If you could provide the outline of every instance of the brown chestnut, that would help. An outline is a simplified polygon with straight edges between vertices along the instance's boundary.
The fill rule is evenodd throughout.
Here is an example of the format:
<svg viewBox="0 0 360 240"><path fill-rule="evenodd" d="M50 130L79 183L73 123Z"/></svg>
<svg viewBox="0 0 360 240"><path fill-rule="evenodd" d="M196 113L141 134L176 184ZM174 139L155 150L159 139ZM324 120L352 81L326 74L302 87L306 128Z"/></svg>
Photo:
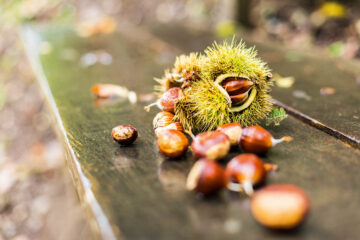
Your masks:
<svg viewBox="0 0 360 240"><path fill-rule="evenodd" d="M149 105L145 106L144 110L149 111L152 106L157 106L163 111L174 113L175 111L175 105L181 93L181 89L178 87L174 87L172 88L171 88L162 94L162 95L158 101Z"/></svg>
<svg viewBox="0 0 360 240"><path fill-rule="evenodd" d="M177 87L173 87L175 88L171 88L162 95L160 99L160 106L163 111L174 113L175 104L179 96L181 89Z"/></svg>
<svg viewBox="0 0 360 240"><path fill-rule="evenodd" d="M290 141L293 139L290 137L286 136L280 139L274 139L270 133L260 126L249 126L251 127L244 128L242 132L242 135L240 140L240 144L242 148L245 152L249 152L258 154L262 154L265 153L270 150L271 147L275 146L275 145L284 141Z"/></svg>
<svg viewBox="0 0 360 240"><path fill-rule="evenodd" d="M133 126L129 125L121 125L114 127L112 130L112 136L115 141L122 145L129 145L131 144L137 139L138 135L138 131Z"/></svg>
<svg viewBox="0 0 360 240"><path fill-rule="evenodd" d="M263 183L265 179L267 174L267 170L265 169L264 162L258 157L254 154L240 154L229 161L226 167L225 172L227 180L229 184L233 183L233 182L241 184L244 191L250 196L253 192L253 186Z"/></svg>
<svg viewBox="0 0 360 240"><path fill-rule="evenodd" d="M108 98L118 96L122 97L126 97L128 95L129 91L129 90L123 87L117 85L111 84L96 84L92 86L92 92L96 97L101 98Z"/></svg>
<svg viewBox="0 0 360 240"><path fill-rule="evenodd" d="M240 140L242 132L242 128L240 124L238 123L230 123L222 125L216 129L219 131L227 135L229 138L231 145L232 146L236 146Z"/></svg>
<svg viewBox="0 0 360 240"><path fill-rule="evenodd" d="M159 135L161 131L168 129L172 129L177 130L182 132L183 131L184 131L182 124L179 122L173 122L168 125L163 127L159 127L155 129L155 133L157 137Z"/></svg>
<svg viewBox="0 0 360 240"><path fill-rule="evenodd" d="M171 158L175 158L180 157L185 154L187 150L189 145L188 140L185 135L181 132L177 130L171 129L165 129L167 130L160 131L158 135L158 138L157 143L160 151L166 156Z"/></svg>
<svg viewBox="0 0 360 240"><path fill-rule="evenodd" d="M261 189L254 194L251 200L251 212L255 219L261 224L267 227L275 229L290 229L294 228L303 222L310 208L310 202L303 190L296 186L288 184L277 184L273 185L270 185Z"/></svg>
<svg viewBox="0 0 360 240"><path fill-rule="evenodd" d="M191 169L188 175L186 184L186 188L190 191L195 191L207 195L213 194L224 188L226 183L224 171L220 165L213 161L204 158L197 161Z"/></svg>
<svg viewBox="0 0 360 240"><path fill-rule="evenodd" d="M206 158L210 160L215 160L220 159L227 155L230 149L230 141L228 136L223 133L219 131L211 131L205 132L199 134L194 138L192 143L191 148L196 159L202 158Z"/></svg>
<svg viewBox="0 0 360 240"><path fill-rule="evenodd" d="M157 114L156 115L153 120L153 125L154 129L158 128L159 127L165 127L170 124L174 122L173 120L174 116L175 115L169 112L162 111Z"/></svg>

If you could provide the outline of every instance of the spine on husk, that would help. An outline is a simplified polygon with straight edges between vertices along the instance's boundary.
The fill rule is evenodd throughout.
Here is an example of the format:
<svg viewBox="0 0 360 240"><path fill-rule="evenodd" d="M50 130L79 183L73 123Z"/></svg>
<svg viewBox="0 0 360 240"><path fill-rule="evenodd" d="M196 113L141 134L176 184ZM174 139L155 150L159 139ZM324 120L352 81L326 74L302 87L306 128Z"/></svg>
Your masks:
<svg viewBox="0 0 360 240"><path fill-rule="evenodd" d="M160 94L173 87L180 87L182 91L181 97L177 101L175 105L175 115L174 120L180 121L186 129L196 132L200 132L214 129L223 124L233 122L239 123L244 127L258 123L261 119L265 118L272 108L269 92L273 83L270 70L265 62L258 58L257 51L253 48L247 48L243 42L238 43L233 40L232 42L224 42L220 44L215 43L204 51L204 54L192 53L187 56L183 55L179 56L176 60L174 66L171 70L166 70L164 76L159 79L154 79L159 83L154 89Z"/></svg>

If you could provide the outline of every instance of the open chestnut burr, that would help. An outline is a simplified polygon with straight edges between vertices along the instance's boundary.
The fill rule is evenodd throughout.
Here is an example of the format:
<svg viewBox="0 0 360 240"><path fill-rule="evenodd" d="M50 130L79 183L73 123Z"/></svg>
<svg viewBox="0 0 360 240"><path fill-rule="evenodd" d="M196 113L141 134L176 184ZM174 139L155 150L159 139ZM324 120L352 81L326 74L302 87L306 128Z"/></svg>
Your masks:
<svg viewBox="0 0 360 240"><path fill-rule="evenodd" d="M288 136L285 136L279 139L274 139L270 133L260 126L251 126L243 129L240 141L241 148L246 152L252 153L261 154L268 152L271 148L272 147L280 143L285 141L288 142L292 140L292 138Z"/></svg>
<svg viewBox="0 0 360 240"><path fill-rule="evenodd" d="M204 195L210 195L215 193L224 188L226 183L225 175L224 171L220 165L213 161L203 158L195 162L188 175L186 184L186 188L190 191L195 191Z"/></svg>
<svg viewBox="0 0 360 240"><path fill-rule="evenodd" d="M253 216L260 224L273 229L293 229L303 222L310 208L310 202L303 190L296 186L288 184L273 184L265 187L256 192L251 199L251 211Z"/></svg>
<svg viewBox="0 0 360 240"><path fill-rule="evenodd" d="M236 191L244 191L247 195L251 196L254 192L253 187L262 183L265 181L268 171L271 170L276 169L276 166L271 167L271 164L266 164L258 157L254 154L240 154L229 161L227 165L225 170L225 174L227 179L227 186L229 190Z"/></svg>

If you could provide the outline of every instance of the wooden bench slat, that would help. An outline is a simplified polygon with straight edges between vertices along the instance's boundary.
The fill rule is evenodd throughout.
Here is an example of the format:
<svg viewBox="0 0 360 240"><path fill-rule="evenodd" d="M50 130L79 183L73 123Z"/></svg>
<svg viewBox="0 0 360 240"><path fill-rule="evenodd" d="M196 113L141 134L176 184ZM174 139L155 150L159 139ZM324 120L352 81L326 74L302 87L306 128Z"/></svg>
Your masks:
<svg viewBox="0 0 360 240"><path fill-rule="evenodd" d="M68 149L73 153L69 159L71 170L77 185L85 186L86 191L79 191L80 196L93 212L92 216L97 224L104 239L119 237L131 239L275 239L283 234L267 231L257 224L251 216L249 209L249 199L226 192L217 198L205 199L196 198L194 194L186 192L184 188L185 177L194 160L189 152L185 158L175 161L168 160L158 153L152 128L152 119L157 111L146 112L142 109L146 103L131 104L125 101L99 107L90 91L92 85L99 82L120 84L140 94L150 92L154 83L152 77L162 75L164 67L171 65L174 54L149 49L148 42L141 43L130 41L128 36L117 34L87 38L80 38L74 32L58 27L51 26L43 29L34 28L22 35L33 66L39 56L36 51L47 42L47 47L51 46L52 51L40 55L41 68L44 74L41 84L49 91L47 97L53 100L52 110L58 114L60 127L63 131ZM279 145L268 154L264 161L279 164L279 171L269 175L267 184L276 183L291 183L301 186L308 194L313 205L309 218L299 230L285 234L293 239L355 239L360 233L360 229L353 226L360 225L360 191L360 176L358 172L360 165L360 153L332 137L289 116L279 127L273 127L269 130L277 137L289 135L294 137L294 141L287 144ZM120 147L110 138L111 128L119 124L130 124L138 128L141 136L131 147ZM80 60L85 54L99 50L108 52L113 58L111 65L96 64L88 67L81 67ZM43 43L30 40L35 38L42 39ZM238 153L232 152L227 160Z"/></svg>

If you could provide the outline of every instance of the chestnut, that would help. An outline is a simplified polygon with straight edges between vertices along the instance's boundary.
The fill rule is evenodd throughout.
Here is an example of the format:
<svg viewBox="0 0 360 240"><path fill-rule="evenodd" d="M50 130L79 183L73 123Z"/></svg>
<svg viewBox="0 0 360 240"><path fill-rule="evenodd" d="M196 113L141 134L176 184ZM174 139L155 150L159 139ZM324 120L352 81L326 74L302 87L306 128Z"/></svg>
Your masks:
<svg viewBox="0 0 360 240"><path fill-rule="evenodd" d="M224 188L226 183L224 171L220 165L213 161L204 158L197 161L191 169L188 175L186 184L186 188L190 191L195 191L204 195L210 195L215 193Z"/></svg>
<svg viewBox="0 0 360 240"><path fill-rule="evenodd" d="M270 185L261 189L254 194L251 200L251 211L253 216L260 224L273 229L293 229L303 222L310 208L310 202L303 190L296 186L288 184L273 184L275 185Z"/></svg>
<svg viewBox="0 0 360 240"><path fill-rule="evenodd" d="M149 105L144 108L147 111L149 111L151 107L156 105L157 106L163 111L174 113L175 111L175 105L181 93L181 89L178 87L174 87L172 88L171 88L162 94L162 95L158 101Z"/></svg>
<svg viewBox="0 0 360 240"><path fill-rule="evenodd" d="M162 111L157 114L156 115L153 120L153 125L154 129L158 128L159 127L165 127L170 124L174 122L173 120L174 116L175 115L169 112Z"/></svg>
<svg viewBox="0 0 360 240"><path fill-rule="evenodd" d="M166 156L170 158L175 158L183 156L186 152L188 148L189 143L187 137L181 132L177 130L171 129L166 129L164 130L159 132L158 137L157 143L160 151Z"/></svg>
<svg viewBox="0 0 360 240"><path fill-rule="evenodd" d="M122 145L129 145L133 143L137 138L138 137L138 133L137 129L130 125L121 125L114 127L112 130L112 136L115 141Z"/></svg>
<svg viewBox="0 0 360 240"><path fill-rule="evenodd" d="M158 136L159 135L161 131L168 129L172 129L177 130L182 132L183 131L184 131L182 124L179 122L173 122L166 126L156 128L155 131L156 136Z"/></svg>
<svg viewBox="0 0 360 240"><path fill-rule="evenodd" d="M181 92L180 88L176 87L172 88L171 88L162 95L160 99L160 104L161 108L163 111L167 111L173 113L174 113L175 104L178 98L179 98L180 90Z"/></svg>
<svg viewBox="0 0 360 240"><path fill-rule="evenodd" d="M242 132L242 128L240 124L238 123L230 123L222 125L216 129L219 131L227 135L229 138L232 147L238 145L238 143L241 137Z"/></svg>
<svg viewBox="0 0 360 240"><path fill-rule="evenodd" d="M202 158L206 158L210 160L215 160L220 159L227 155L230 149L230 141L228 136L223 133L219 131L211 131L205 132L199 134L194 138L192 143L191 148L196 159Z"/></svg>
<svg viewBox="0 0 360 240"><path fill-rule="evenodd" d="M92 86L92 93L98 98L107 98L119 96L120 97L125 97L129 94L129 90L125 88L118 85L110 84L96 84Z"/></svg>
<svg viewBox="0 0 360 240"><path fill-rule="evenodd" d="M275 145L284 141L291 141L292 139L293 138L287 136L283 137L280 139L274 139L270 133L260 126L249 126L251 127L244 128L242 132L242 135L240 140L240 144L243 150L246 152L261 154L265 153L269 151L271 147L275 146Z"/></svg>
<svg viewBox="0 0 360 240"><path fill-rule="evenodd" d="M231 183L238 183L242 185L242 187L246 194L251 195L253 194L253 186L263 183L266 177L267 173L264 163L261 159L254 154L240 154L229 161L225 169L225 172L227 180L231 187Z"/></svg>

